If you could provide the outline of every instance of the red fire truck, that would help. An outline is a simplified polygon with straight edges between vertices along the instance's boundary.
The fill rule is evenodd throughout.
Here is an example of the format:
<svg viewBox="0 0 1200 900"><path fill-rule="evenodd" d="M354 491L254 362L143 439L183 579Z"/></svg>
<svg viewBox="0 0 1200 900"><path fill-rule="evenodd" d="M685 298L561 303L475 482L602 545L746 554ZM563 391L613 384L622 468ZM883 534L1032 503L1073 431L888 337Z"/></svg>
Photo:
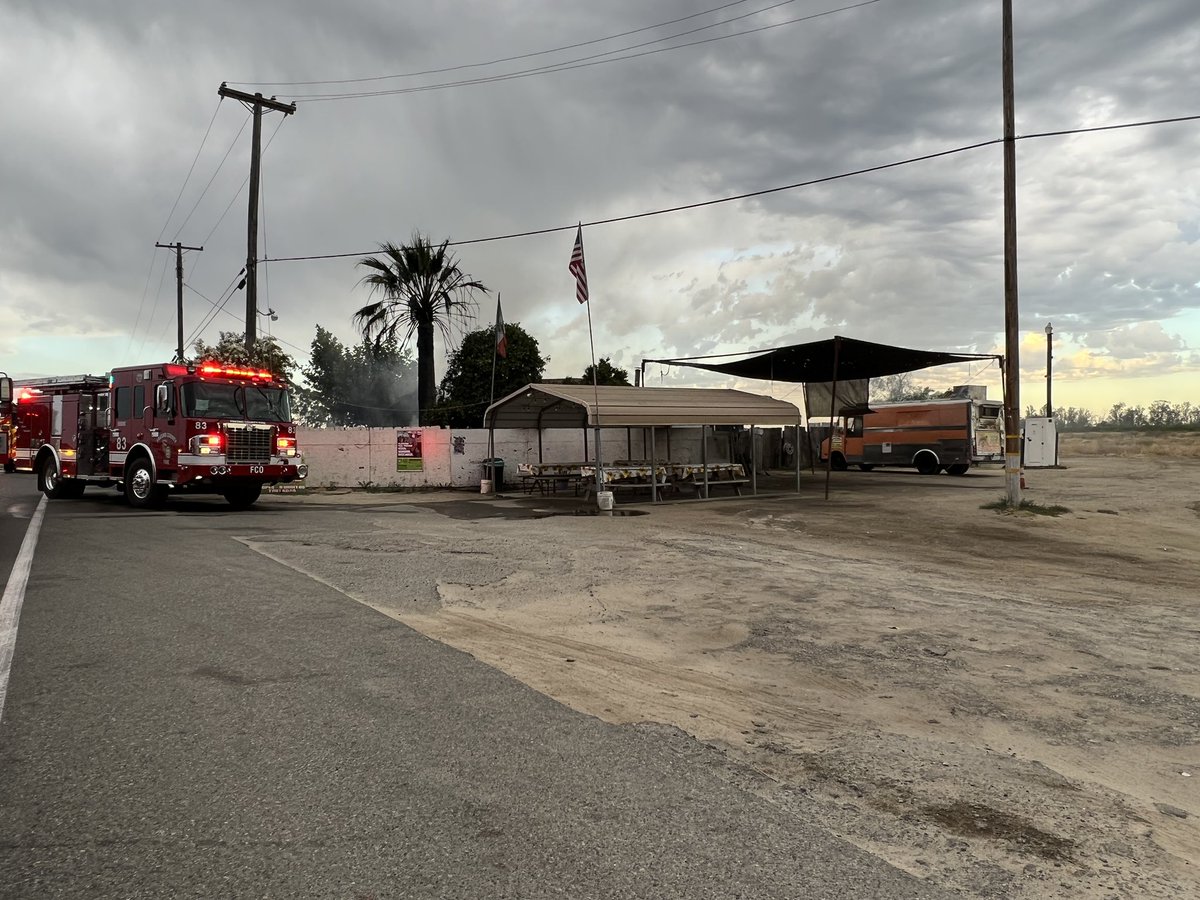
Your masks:
<svg viewBox="0 0 1200 900"><path fill-rule="evenodd" d="M269 372L212 363L192 364L169 363L115 369L106 377L84 375L10 382L10 455L15 471L36 473L39 487L50 499L80 497L87 486L118 486L133 508L160 506L172 493L220 493L234 508L245 509L258 500L263 486L302 480L308 473L299 456L286 383Z"/></svg>
<svg viewBox="0 0 1200 900"><path fill-rule="evenodd" d="M13 441L12 406L13 381L4 372L0 372L0 466L6 473L16 470L11 451Z"/></svg>

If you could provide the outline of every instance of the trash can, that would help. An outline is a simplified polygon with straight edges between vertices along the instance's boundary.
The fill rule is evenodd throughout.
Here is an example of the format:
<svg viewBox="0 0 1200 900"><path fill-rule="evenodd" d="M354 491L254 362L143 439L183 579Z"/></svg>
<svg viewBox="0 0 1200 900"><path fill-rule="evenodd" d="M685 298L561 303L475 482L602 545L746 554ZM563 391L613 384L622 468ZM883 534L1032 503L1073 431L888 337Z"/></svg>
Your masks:
<svg viewBox="0 0 1200 900"><path fill-rule="evenodd" d="M504 461L500 458L491 458L483 460L483 479L491 481L496 492L503 490L504 486L503 476L504 466Z"/></svg>

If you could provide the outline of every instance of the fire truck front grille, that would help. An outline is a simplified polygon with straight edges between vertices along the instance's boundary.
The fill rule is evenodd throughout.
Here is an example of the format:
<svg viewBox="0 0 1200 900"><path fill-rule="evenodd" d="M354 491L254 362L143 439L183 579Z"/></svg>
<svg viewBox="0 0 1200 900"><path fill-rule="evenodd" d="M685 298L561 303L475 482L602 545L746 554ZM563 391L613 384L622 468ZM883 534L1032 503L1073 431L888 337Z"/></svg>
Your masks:
<svg viewBox="0 0 1200 900"><path fill-rule="evenodd" d="M271 455L272 431L271 427L259 427L239 425L226 425L226 460L231 463L238 462L265 463L269 461Z"/></svg>

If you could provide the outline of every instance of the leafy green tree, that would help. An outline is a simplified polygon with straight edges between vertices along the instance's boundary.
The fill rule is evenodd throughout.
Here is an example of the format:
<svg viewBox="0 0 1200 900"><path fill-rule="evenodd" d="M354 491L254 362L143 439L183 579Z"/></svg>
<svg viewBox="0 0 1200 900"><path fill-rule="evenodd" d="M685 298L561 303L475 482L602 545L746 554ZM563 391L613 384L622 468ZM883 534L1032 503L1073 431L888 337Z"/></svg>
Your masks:
<svg viewBox="0 0 1200 900"><path fill-rule="evenodd" d="M297 409L306 424L339 426L360 425L379 427L411 425L416 421L416 388L415 365L409 353L398 348L395 337L378 343L365 339L356 347L347 347L326 329L318 325L317 334L312 343L309 364L301 370L307 384L296 391Z"/></svg>
<svg viewBox="0 0 1200 900"><path fill-rule="evenodd" d="M582 377L582 384L593 384L593 368L596 368L596 385L608 385L627 386L631 385L627 370L613 366L609 357L603 357L595 366L589 365L585 370Z"/></svg>
<svg viewBox="0 0 1200 900"><path fill-rule="evenodd" d="M871 379L870 392L871 398L881 402L894 402L927 400L935 397L936 393L932 387L917 385L913 373L908 372Z"/></svg>
<svg viewBox="0 0 1200 900"><path fill-rule="evenodd" d="M537 340L515 323L505 323L507 357L495 357L495 333L493 328L477 330L465 335L459 349L450 355L439 392L439 404L429 415L430 423L454 427L475 428L481 427L483 415L492 398L492 366L495 358L495 399L500 398L528 384L541 381L548 360L541 356Z"/></svg>
<svg viewBox="0 0 1200 900"><path fill-rule="evenodd" d="M452 324L474 321L475 294L488 292L484 284L461 270L454 255L448 251L448 239L435 247L428 238L415 231L410 243L402 246L390 243L380 244L381 255L360 259L357 265L371 271L360 280L379 299L360 308L353 317L364 338L378 343L397 338L400 346L405 348L415 333L417 344L418 392L421 425L426 423L426 412L434 405L437 389L434 364L434 330L440 330L444 341L450 340Z"/></svg>
<svg viewBox="0 0 1200 900"><path fill-rule="evenodd" d="M296 365L295 361L281 349L273 337L258 337L248 352L245 346L245 334L221 331L216 345L207 345L200 339L193 344L194 362L217 362L269 371L290 381Z"/></svg>

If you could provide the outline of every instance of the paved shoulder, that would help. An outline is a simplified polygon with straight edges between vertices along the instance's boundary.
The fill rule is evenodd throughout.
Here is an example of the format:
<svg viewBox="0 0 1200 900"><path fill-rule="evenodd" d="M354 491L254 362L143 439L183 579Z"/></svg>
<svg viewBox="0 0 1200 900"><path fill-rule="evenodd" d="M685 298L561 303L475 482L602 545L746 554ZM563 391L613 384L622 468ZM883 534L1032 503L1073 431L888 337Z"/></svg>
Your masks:
<svg viewBox="0 0 1200 900"><path fill-rule="evenodd" d="M504 675L257 555L233 539L244 521L269 529L270 513L255 517L143 515L93 508L70 513L54 505L31 576L0 744L0 874L5 897L226 897L697 898L941 897L941 893L738 788L723 772L719 754L681 737L610 725L572 711Z"/></svg>

